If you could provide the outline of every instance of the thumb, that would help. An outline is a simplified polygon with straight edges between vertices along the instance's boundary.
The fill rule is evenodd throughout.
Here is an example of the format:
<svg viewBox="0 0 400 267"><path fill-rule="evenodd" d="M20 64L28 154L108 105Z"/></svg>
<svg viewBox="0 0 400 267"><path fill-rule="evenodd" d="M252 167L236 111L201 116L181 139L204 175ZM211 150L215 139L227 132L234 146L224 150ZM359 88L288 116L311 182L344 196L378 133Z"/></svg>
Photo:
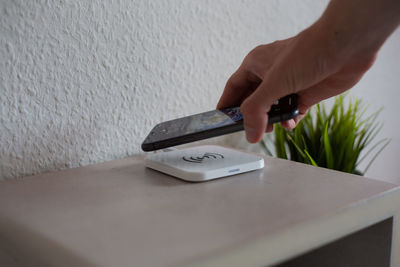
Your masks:
<svg viewBox="0 0 400 267"><path fill-rule="evenodd" d="M266 78L259 86L242 104L240 108L243 115L244 125L247 140L251 143L255 143L260 141L267 128L268 122L268 112L275 101L291 93L289 89L281 86L286 83L273 82L275 83L269 82Z"/></svg>

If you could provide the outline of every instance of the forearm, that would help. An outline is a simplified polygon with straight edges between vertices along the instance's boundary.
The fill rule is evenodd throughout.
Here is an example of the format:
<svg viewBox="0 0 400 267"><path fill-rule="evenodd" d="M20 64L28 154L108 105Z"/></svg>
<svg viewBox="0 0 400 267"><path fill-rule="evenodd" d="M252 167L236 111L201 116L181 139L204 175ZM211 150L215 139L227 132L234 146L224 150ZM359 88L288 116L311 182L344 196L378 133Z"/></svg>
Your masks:
<svg viewBox="0 0 400 267"><path fill-rule="evenodd" d="M361 56L376 53L385 41L394 31L400 25L400 0L332 0L321 17L311 28L327 41L327 45L333 50L330 52L338 57Z"/></svg>

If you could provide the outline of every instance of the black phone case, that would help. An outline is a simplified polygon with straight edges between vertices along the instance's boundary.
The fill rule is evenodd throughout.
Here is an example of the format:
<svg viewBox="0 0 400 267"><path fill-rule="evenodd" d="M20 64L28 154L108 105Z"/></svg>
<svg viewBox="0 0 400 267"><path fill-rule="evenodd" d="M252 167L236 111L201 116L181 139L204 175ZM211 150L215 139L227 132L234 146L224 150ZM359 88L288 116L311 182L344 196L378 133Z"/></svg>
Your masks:
<svg viewBox="0 0 400 267"><path fill-rule="evenodd" d="M143 151L147 152L161 149L179 145L210 138L219 136L240 131L244 130L243 121L234 124L223 127L211 129L181 136L160 141L151 143L142 143L141 147ZM293 106L293 109L289 110L285 110L282 114L280 110L272 110L268 113L269 117L268 124L273 124L279 122L285 121L293 118L297 116L299 112L297 105L298 95L290 95L282 99L287 99L291 96L293 103L289 106Z"/></svg>

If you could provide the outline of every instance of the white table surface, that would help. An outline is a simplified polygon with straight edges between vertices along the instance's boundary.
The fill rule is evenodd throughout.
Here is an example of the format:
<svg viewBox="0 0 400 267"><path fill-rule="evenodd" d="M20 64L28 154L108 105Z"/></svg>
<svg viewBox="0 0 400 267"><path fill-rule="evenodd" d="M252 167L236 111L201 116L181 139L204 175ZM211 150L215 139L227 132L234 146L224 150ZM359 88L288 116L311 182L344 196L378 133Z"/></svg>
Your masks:
<svg viewBox="0 0 400 267"><path fill-rule="evenodd" d="M0 183L0 258L5 262L19 266L173 266L191 264L198 266L243 266L275 264L332 241L394 215L394 230L392 257L392 266L400 266L399 256L394 251L400 251L399 225L400 187L389 183L278 159L265 157L265 169L204 183L188 183L145 168L143 164L143 155L120 160L57 172L43 174Z"/></svg>

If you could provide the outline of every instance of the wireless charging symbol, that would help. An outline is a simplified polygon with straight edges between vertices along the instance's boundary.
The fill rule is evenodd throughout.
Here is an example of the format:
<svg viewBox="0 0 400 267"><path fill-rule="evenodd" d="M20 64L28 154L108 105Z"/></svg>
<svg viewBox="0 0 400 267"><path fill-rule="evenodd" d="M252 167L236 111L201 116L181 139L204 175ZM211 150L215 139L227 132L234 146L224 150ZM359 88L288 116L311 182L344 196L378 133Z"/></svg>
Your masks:
<svg viewBox="0 0 400 267"><path fill-rule="evenodd" d="M206 153L202 156L194 157L182 157L183 160L188 162L195 163L201 163L206 159L210 159L214 160L219 159L223 159L224 157L223 155L216 153Z"/></svg>

